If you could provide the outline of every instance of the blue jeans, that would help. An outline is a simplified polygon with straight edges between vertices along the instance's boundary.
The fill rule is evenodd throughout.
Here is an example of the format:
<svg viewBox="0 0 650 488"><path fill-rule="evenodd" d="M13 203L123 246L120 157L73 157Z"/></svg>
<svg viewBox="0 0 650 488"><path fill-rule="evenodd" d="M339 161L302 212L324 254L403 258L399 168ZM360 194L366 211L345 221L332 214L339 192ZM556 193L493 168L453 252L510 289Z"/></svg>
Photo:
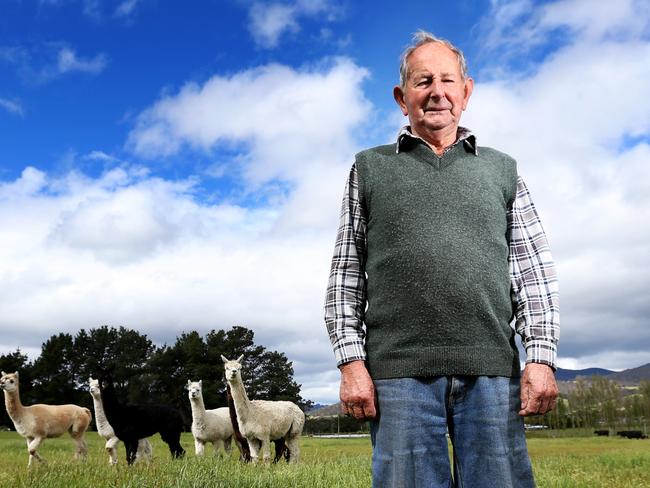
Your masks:
<svg viewBox="0 0 650 488"><path fill-rule="evenodd" d="M399 487L446 488L526 488L535 486L526 445L523 420L518 414L520 403L518 378L475 376L440 376L428 378L405 378L374 380L378 401L378 418L371 423L373 488ZM447 431L453 446L453 480L448 451Z"/></svg>

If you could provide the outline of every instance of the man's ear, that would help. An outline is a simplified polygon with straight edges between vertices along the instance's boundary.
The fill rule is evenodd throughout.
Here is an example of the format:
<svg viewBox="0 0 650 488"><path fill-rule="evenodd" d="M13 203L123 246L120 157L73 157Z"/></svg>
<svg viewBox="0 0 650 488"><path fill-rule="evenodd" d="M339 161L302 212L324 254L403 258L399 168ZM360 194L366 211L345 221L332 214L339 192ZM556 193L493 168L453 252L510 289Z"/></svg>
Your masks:
<svg viewBox="0 0 650 488"><path fill-rule="evenodd" d="M474 84L474 80L472 78L468 77L465 81L465 88L464 86L465 91L463 103L463 110L465 110L468 104L468 102L473 91Z"/></svg>
<svg viewBox="0 0 650 488"><path fill-rule="evenodd" d="M408 110L404 100L404 93L401 87L399 86L395 86L393 90L393 95L395 100L400 107L401 110L404 116L408 116Z"/></svg>

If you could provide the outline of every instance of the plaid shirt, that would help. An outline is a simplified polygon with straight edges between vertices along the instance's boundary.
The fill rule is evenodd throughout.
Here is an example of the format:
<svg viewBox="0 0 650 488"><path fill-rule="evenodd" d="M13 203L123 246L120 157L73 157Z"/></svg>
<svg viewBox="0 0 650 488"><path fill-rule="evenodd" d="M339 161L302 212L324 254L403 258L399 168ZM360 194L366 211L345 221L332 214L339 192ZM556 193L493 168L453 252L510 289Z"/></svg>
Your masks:
<svg viewBox="0 0 650 488"><path fill-rule="evenodd" d="M507 212L509 247L508 261L516 332L521 336L527 357L526 361L547 364L556 369L556 356L559 337L559 305L558 286L555 268L543 228L523 179L518 177L516 197ZM355 360L365 360L363 318L366 306L366 290L365 263L367 255L366 214L359 200L358 176L356 165L352 165L342 201L340 224L335 245L325 302L325 321L338 365ZM477 156L478 150L475 136L467 129L459 127L457 143L463 143ZM400 131L397 141L397 153L405 139L418 138L406 127Z"/></svg>

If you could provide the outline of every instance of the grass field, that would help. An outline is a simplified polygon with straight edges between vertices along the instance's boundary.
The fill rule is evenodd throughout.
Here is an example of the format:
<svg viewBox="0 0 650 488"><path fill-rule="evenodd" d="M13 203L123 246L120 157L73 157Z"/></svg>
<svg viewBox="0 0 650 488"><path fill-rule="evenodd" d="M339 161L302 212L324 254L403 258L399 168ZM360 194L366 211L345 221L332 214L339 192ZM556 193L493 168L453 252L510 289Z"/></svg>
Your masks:
<svg viewBox="0 0 650 488"><path fill-rule="evenodd" d="M15 433L0 433L0 487L65 487L131 487L135 488L156 487L279 487L364 487L370 485L370 445L368 439L325 439L305 437L302 441L302 462L298 465L244 465L237 460L234 453L229 459L215 459L211 454L202 459L195 458L193 451L193 440L190 434L184 434L181 442L188 452L184 460L171 461L167 448L157 436L153 438L154 458L152 463L126 467L124 447L120 445L118 467L109 467L103 448L103 440L94 432L88 433L89 455L85 463L72 460L73 444L69 438L47 439L38 451L48 460L47 464L27 469L27 454L24 440ZM537 481L539 487L596 488L637 488L650 487L650 440L631 440L616 438L575 437L529 439L529 447Z"/></svg>

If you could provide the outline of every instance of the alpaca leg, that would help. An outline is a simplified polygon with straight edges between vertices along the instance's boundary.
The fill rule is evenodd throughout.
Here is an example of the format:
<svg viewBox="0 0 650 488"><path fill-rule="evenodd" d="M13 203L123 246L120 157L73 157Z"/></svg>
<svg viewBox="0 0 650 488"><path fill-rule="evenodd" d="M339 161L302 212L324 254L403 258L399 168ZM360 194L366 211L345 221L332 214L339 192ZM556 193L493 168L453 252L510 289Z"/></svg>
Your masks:
<svg viewBox="0 0 650 488"><path fill-rule="evenodd" d="M248 444L249 446L251 462L255 464L258 460L260 448L260 443L258 439L252 438L247 438Z"/></svg>
<svg viewBox="0 0 650 488"><path fill-rule="evenodd" d="M285 440L284 438L280 438L273 441L275 447L275 456L273 462L276 463L284 456L288 461L288 450L286 446Z"/></svg>
<svg viewBox="0 0 650 488"><path fill-rule="evenodd" d="M196 456L203 456L204 454L204 443L201 441L197 439L195 439L195 452Z"/></svg>
<svg viewBox="0 0 650 488"><path fill-rule="evenodd" d="M28 467L31 467L34 458L35 459L41 462L46 461L36 452L41 443L43 439L38 437L35 438L32 438L27 441L28 445L29 459L28 463Z"/></svg>
<svg viewBox="0 0 650 488"><path fill-rule="evenodd" d="M241 460L247 463L251 460L249 443L246 439L242 437L241 439L234 439L240 452L240 460Z"/></svg>
<svg viewBox="0 0 650 488"><path fill-rule="evenodd" d="M126 449L126 459L128 464L131 465L135 462L137 450L137 446L138 442L137 440L130 439L128 440L124 440L124 444Z"/></svg>
<svg viewBox="0 0 650 488"><path fill-rule="evenodd" d="M115 435L107 440L105 445L105 449L109 456L109 464L113 465L117 465L117 445L119 442L119 440Z"/></svg>
<svg viewBox="0 0 650 488"><path fill-rule="evenodd" d="M300 436L294 436L296 437L291 437L287 439L287 446L290 456L288 461L292 463L298 463L300 454L300 449L299 444Z"/></svg>
<svg viewBox="0 0 650 488"><path fill-rule="evenodd" d="M231 452L232 448L232 443L231 445L232 439L234 437L231 436L224 440L223 443L224 449L227 455L229 456Z"/></svg>
<svg viewBox="0 0 650 488"><path fill-rule="evenodd" d="M136 462L143 461L152 461L152 447L148 439L144 438L138 441L138 446L136 454Z"/></svg>
<svg viewBox="0 0 650 488"><path fill-rule="evenodd" d="M87 445L84 436L83 431L81 434L73 438L76 444L76 448L74 456L75 459L85 459L87 455Z"/></svg>
<svg viewBox="0 0 650 488"><path fill-rule="evenodd" d="M216 439L213 443L214 449L214 453L217 457L222 455L222 451L224 448L224 443L222 439Z"/></svg>
<svg viewBox="0 0 650 488"><path fill-rule="evenodd" d="M262 458L265 463L271 462L270 461L270 440L267 438L261 440L261 446Z"/></svg>
<svg viewBox="0 0 650 488"><path fill-rule="evenodd" d="M168 444L170 451L171 455L175 458L181 458L184 456L185 452L180 443L180 431L160 431L160 434L163 441Z"/></svg>

